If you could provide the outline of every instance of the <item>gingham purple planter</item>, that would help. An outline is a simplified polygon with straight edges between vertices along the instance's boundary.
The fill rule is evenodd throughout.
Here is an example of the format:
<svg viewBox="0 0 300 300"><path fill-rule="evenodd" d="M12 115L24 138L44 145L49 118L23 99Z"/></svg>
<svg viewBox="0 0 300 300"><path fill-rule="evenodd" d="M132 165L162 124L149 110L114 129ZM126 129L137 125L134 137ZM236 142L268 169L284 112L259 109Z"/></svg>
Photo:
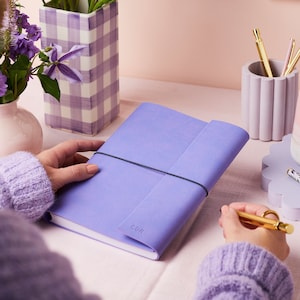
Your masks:
<svg viewBox="0 0 300 300"><path fill-rule="evenodd" d="M45 106L45 123L51 127L61 129L65 129L72 132L78 132L92 135L96 134L113 120L119 114L119 85L118 62L118 6L116 1L95 12L89 14L68 12L67 11L44 7L40 8L40 25L42 29L42 38L41 43L42 49L52 43L58 44L63 47L63 52L67 52L73 45L88 45L80 57L69 61L69 65L80 71L83 76L83 82L71 84L62 76L58 77L59 84L61 91L61 100L59 102L48 94L44 94Z"/></svg>

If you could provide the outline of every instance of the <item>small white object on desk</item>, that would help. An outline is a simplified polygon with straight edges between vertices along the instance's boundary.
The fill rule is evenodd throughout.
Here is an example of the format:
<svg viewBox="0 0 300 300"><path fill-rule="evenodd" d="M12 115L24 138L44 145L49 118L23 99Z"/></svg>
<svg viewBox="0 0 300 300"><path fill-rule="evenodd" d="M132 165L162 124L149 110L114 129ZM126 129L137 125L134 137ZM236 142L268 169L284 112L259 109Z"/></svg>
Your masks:
<svg viewBox="0 0 300 300"><path fill-rule="evenodd" d="M296 221L300 220L300 203L299 199L300 191L300 184L296 178L297 173L294 172L290 173L291 169L295 171L300 170L300 166L293 159L290 153L290 149L291 133L283 138L282 142L272 145L268 156L264 157L262 163L262 186L264 190L268 192L269 201L276 207L282 207L283 216L290 220ZM294 178L290 177L294 174Z"/></svg>

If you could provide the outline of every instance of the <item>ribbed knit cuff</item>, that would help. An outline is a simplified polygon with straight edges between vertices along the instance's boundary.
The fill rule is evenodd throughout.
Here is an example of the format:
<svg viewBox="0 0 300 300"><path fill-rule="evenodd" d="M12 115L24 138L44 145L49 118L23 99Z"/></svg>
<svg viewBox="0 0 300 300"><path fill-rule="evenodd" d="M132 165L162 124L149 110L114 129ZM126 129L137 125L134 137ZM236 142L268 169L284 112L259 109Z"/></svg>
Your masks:
<svg viewBox="0 0 300 300"><path fill-rule="evenodd" d="M26 218L33 222L41 218L46 210L53 204L54 200L54 192L53 194L51 183L47 176L46 172L37 158L28 152L18 152L1 159L0 162L0 207L12 209L23 215Z"/></svg>
<svg viewBox="0 0 300 300"><path fill-rule="evenodd" d="M211 299L217 295L223 299L231 299L235 295L240 295L240 299L263 299L267 296L271 299L286 299L284 300L292 299L293 288L292 277L287 267L278 259L272 254L264 249L248 243L242 242L227 244L214 250L205 258L200 267L198 277L196 299Z"/></svg>

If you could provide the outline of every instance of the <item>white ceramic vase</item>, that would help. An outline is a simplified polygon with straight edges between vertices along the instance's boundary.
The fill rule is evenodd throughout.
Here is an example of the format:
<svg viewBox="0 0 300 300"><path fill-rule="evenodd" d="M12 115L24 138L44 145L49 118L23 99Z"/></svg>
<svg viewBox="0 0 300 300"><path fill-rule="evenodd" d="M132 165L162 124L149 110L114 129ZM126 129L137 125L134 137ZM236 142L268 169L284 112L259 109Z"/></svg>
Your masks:
<svg viewBox="0 0 300 300"><path fill-rule="evenodd" d="M22 108L18 107L17 101L15 101L5 104L0 104L0 157L10 154L17 151L28 151L36 154L40 152L42 148L43 140L43 135L41 126L38 121L33 114L26 110Z"/></svg>

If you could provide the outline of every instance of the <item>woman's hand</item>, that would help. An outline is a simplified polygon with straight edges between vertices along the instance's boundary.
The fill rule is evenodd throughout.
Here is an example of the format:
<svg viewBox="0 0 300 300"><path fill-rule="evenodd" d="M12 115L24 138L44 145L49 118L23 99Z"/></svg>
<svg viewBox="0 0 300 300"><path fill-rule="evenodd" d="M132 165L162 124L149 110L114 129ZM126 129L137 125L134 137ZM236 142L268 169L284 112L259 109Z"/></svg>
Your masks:
<svg viewBox="0 0 300 300"><path fill-rule="evenodd" d="M221 216L219 220L219 224L223 229L223 234L226 242L237 242L242 241L251 243L256 245L262 247L271 252L280 259L283 260L288 256L289 252L289 247L286 241L286 235L282 231L266 229L262 227L258 227L250 229L249 227L242 224L236 211L241 211L260 216L269 208L265 206L256 204L236 202L229 205L224 205L221 209ZM267 218L277 218L272 215L268 215Z"/></svg>
<svg viewBox="0 0 300 300"><path fill-rule="evenodd" d="M37 155L37 157L43 165L52 184L53 191L55 192L65 185L72 182L83 181L95 175L99 170L97 165L87 163L88 159L76 152L93 151L97 150L104 142L97 140L69 140L44 151Z"/></svg>

